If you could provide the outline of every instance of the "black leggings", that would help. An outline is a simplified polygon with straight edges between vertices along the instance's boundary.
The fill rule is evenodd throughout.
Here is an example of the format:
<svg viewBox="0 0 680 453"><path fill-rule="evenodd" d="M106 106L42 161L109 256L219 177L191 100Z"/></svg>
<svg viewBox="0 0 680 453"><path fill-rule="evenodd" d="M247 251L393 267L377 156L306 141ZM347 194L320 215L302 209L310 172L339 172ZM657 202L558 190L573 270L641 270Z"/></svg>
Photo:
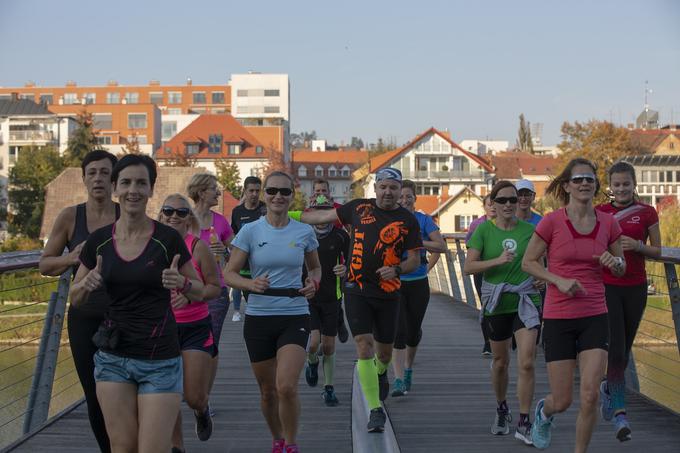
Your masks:
<svg viewBox="0 0 680 453"><path fill-rule="evenodd" d="M475 288L478 296L481 301L481 290L483 278L483 273L473 274L473 279ZM485 345L489 344L489 338L488 327L486 323L482 322L481 325L481 329L483 336Z"/></svg>
<svg viewBox="0 0 680 453"><path fill-rule="evenodd" d="M402 281L400 291L400 308L397 332L394 343L394 349L405 349L406 346L413 347L417 347L422 337L422 324L430 298L430 291L428 278L411 281Z"/></svg>
<svg viewBox="0 0 680 453"><path fill-rule="evenodd" d="M94 375L94 362L93 357L98 348L92 343L92 338L104 318L70 305L68 315L68 325L69 343L77 373L84 392L91 427L101 451L105 453L111 453L110 444L106 429L103 415L97 399Z"/></svg>

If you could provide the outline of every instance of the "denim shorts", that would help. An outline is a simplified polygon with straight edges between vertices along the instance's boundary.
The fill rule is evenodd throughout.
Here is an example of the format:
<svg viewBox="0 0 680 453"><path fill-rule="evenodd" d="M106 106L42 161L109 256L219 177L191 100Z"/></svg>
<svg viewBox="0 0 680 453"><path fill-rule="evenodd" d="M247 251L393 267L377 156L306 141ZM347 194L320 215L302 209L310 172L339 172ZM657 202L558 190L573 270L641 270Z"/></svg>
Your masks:
<svg viewBox="0 0 680 453"><path fill-rule="evenodd" d="M113 382L135 384L138 388L138 394L157 393L183 393L183 367L181 357L159 360L146 360L122 357L99 350L94 354L94 376L96 382Z"/></svg>

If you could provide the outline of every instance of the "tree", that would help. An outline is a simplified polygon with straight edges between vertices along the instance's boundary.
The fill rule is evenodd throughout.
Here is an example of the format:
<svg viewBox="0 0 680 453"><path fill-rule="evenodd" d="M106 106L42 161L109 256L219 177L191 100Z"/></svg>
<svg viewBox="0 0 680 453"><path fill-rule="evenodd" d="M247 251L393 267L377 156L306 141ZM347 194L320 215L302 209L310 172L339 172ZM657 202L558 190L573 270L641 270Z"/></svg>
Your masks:
<svg viewBox="0 0 680 453"><path fill-rule="evenodd" d="M53 146L46 147L25 147L20 150L16 164L10 169L9 178L9 198L10 202L9 217L9 234L22 234L32 238L38 238L45 204L45 188L65 167L65 161Z"/></svg>
<svg viewBox="0 0 680 453"><path fill-rule="evenodd" d="M191 158L186 154L179 151L174 151L171 156L164 159L165 165L171 167L195 167L197 163L197 160Z"/></svg>
<svg viewBox="0 0 680 453"><path fill-rule="evenodd" d="M292 201L289 209L295 211L304 210L307 206L307 199L306 195L301 192L299 183L296 188L294 197Z"/></svg>
<svg viewBox="0 0 680 453"><path fill-rule="evenodd" d="M70 166L80 167L81 164L86 154L93 150L99 145L95 133L93 119L93 115L85 110L83 110L76 116L76 128L69 138L68 142L68 146L65 153L66 163Z"/></svg>
<svg viewBox="0 0 680 453"><path fill-rule="evenodd" d="M290 144L291 148L300 148L307 147L311 146L311 141L317 139L316 131L313 130L309 132L304 131L299 133L294 133L290 134Z"/></svg>
<svg viewBox="0 0 680 453"><path fill-rule="evenodd" d="M215 165L217 174L217 179L220 184L226 191L230 192L232 196L238 200L241 196L242 192L242 188L240 182L240 174L239 169L235 162L220 158L215 161Z"/></svg>
<svg viewBox="0 0 680 453"><path fill-rule="evenodd" d="M137 133L133 133L131 137L126 140L125 145L122 150L118 155L119 158L127 154L134 154L138 155L141 154L141 151Z"/></svg>
<svg viewBox="0 0 680 453"><path fill-rule="evenodd" d="M358 137L353 136L351 139L350 144L350 148L363 149L364 147L364 143L362 139Z"/></svg>
<svg viewBox="0 0 680 453"><path fill-rule="evenodd" d="M624 157L636 154L635 150L630 140L630 133L626 128L618 127L611 123L606 121L591 120L586 123L575 122L573 125L567 122L563 123L561 130L562 141L557 147L563 152L560 156L560 164L564 165L573 158L582 157L594 162L598 167L597 175L603 189L607 187L607 169L614 163ZM609 197L602 191L598 197L599 202L606 201Z"/></svg>
<svg viewBox="0 0 680 453"><path fill-rule="evenodd" d="M531 136L530 127L530 123L525 121L523 113L519 115L520 123L518 132L518 136L517 147L520 151L534 153L533 145L533 141Z"/></svg>
<svg viewBox="0 0 680 453"><path fill-rule="evenodd" d="M393 137L389 138L386 143L382 137L379 137L376 145L372 147L369 151L369 159L373 158L382 154L388 151L393 150L397 148L396 141Z"/></svg>

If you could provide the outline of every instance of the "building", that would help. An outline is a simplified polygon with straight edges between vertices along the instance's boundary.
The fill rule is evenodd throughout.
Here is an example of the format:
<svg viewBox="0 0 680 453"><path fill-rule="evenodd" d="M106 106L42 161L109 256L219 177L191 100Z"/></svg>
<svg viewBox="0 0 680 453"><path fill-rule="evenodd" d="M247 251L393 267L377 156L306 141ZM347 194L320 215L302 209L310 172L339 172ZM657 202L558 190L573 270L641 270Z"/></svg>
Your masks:
<svg viewBox="0 0 680 453"><path fill-rule="evenodd" d="M509 150L509 142L501 140L487 140L465 139L460 142L460 147L479 156L485 156Z"/></svg>
<svg viewBox="0 0 680 453"><path fill-rule="evenodd" d="M161 117L162 124L161 125L161 140L164 145L201 115L197 114L166 114Z"/></svg>
<svg viewBox="0 0 680 453"><path fill-rule="evenodd" d="M641 201L656 207L664 198L674 197L680 202L680 149L674 147L675 152L667 154L659 154L639 155L630 156L620 159L632 164L636 169L637 192Z"/></svg>
<svg viewBox="0 0 680 453"><path fill-rule="evenodd" d="M491 156L491 163L495 171L494 182L502 180L508 180L514 183L521 179L526 179L530 181L534 184L536 191L536 198L543 197L552 177L560 170L558 161L555 157L549 156L539 156L524 152L506 152Z"/></svg>
<svg viewBox="0 0 680 453"><path fill-rule="evenodd" d="M313 192L313 181L317 179L324 179L328 181L330 193L335 201L342 204L352 199L352 191L353 175L357 170L368 162L368 152L363 150L341 151L314 151L307 149L297 149L293 151L292 169L300 184L300 191L307 196Z"/></svg>
<svg viewBox="0 0 680 453"><path fill-rule="evenodd" d="M483 199L467 187L461 190L457 193L438 204L437 208L431 213L432 217L436 219L442 233L458 233L467 232L470 224L480 216L484 214L483 203Z"/></svg>
<svg viewBox="0 0 680 453"><path fill-rule="evenodd" d="M658 129L634 129L630 130L630 138L631 144L635 150L642 154L672 154L676 153L680 146L680 132L675 125L665 127Z"/></svg>
<svg viewBox="0 0 680 453"><path fill-rule="evenodd" d="M442 195L447 198L449 194L457 193L467 187L475 193L482 196L489 191L493 180L492 175L493 169L488 161L472 152L464 149L452 141L448 132L443 132L431 127L400 148L386 152L370 160L370 172L365 180L364 189L366 196L370 198L375 196L374 186L375 174L380 168L391 167L399 169L405 179L410 179L415 182L417 195Z"/></svg>

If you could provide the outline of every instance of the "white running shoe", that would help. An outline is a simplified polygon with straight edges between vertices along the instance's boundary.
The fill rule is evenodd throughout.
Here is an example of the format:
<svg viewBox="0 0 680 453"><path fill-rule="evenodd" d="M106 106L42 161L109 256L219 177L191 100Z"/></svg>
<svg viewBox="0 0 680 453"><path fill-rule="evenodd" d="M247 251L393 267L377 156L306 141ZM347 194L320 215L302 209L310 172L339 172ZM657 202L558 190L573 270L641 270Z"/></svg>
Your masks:
<svg viewBox="0 0 680 453"><path fill-rule="evenodd" d="M237 322L241 321L241 314L239 311L235 311L237 312L234 312L232 319L233 322Z"/></svg>

